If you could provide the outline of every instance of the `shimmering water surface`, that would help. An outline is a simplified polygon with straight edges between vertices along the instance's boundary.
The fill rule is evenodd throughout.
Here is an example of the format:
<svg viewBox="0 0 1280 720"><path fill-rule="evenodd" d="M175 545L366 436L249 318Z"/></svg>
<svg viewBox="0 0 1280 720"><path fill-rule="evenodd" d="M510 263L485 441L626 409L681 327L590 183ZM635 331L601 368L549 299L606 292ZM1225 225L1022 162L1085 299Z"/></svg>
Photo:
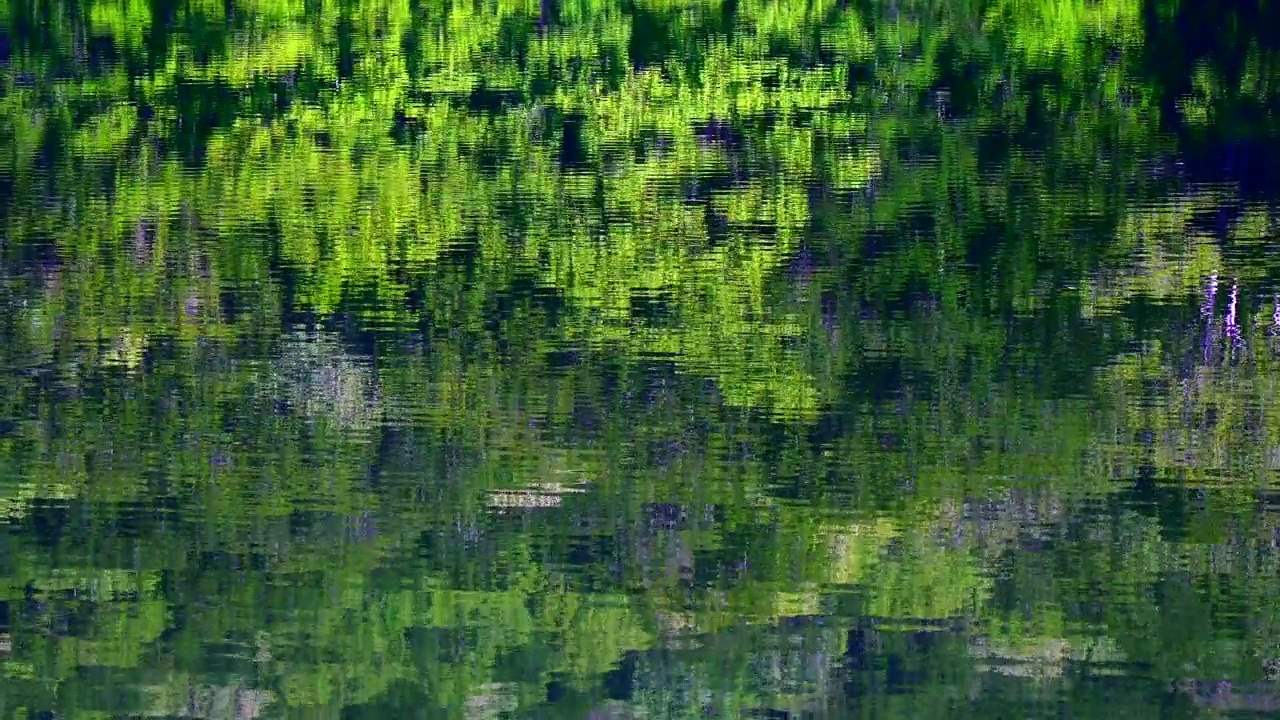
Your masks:
<svg viewBox="0 0 1280 720"><path fill-rule="evenodd" d="M1177 718L1280 713L1280 5L1200 0L5 0L0 40L0 718Z"/></svg>

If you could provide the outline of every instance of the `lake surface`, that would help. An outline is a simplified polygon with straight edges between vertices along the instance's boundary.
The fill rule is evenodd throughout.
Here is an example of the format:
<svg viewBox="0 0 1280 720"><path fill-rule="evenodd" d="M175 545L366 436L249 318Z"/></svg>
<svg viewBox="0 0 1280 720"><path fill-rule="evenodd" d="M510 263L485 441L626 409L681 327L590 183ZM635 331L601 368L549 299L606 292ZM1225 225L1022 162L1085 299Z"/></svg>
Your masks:
<svg viewBox="0 0 1280 720"><path fill-rule="evenodd" d="M27 720L127 718L1191 718L1280 714L1280 5L1212 0L473 0L7 0L0 30L0 717Z"/></svg>

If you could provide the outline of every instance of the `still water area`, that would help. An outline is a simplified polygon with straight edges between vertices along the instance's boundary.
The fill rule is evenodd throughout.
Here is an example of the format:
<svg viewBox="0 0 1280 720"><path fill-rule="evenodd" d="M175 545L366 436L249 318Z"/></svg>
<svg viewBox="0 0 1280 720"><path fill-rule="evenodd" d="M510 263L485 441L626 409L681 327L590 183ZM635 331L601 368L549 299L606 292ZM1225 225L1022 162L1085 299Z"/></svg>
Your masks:
<svg viewBox="0 0 1280 720"><path fill-rule="evenodd" d="M1211 718L1280 716L1280 4L1247 0L4 0L0 31L0 719L206 718L210 719L859 718Z"/></svg>

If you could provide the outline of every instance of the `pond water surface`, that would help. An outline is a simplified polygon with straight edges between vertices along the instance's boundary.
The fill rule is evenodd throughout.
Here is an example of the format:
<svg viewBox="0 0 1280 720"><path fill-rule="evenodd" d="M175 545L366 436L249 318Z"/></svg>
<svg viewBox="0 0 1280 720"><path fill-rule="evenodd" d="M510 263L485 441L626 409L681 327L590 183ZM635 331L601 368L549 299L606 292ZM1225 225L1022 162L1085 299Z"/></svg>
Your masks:
<svg viewBox="0 0 1280 720"><path fill-rule="evenodd" d="M1259 0L711 0L5 0L0 38L0 718L125 718L1185 718L1280 714L1280 5Z"/></svg>

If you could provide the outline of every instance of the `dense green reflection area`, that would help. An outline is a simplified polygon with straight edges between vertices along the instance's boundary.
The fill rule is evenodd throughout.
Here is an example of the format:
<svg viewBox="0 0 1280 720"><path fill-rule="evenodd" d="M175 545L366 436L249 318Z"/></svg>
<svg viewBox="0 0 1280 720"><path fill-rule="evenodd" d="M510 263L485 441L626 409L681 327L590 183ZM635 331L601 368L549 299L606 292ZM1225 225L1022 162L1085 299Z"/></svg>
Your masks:
<svg viewBox="0 0 1280 720"><path fill-rule="evenodd" d="M1280 711L1280 139L1280 7L1262 0L582 1L6 0L0 39L0 718L1195 717Z"/></svg>

